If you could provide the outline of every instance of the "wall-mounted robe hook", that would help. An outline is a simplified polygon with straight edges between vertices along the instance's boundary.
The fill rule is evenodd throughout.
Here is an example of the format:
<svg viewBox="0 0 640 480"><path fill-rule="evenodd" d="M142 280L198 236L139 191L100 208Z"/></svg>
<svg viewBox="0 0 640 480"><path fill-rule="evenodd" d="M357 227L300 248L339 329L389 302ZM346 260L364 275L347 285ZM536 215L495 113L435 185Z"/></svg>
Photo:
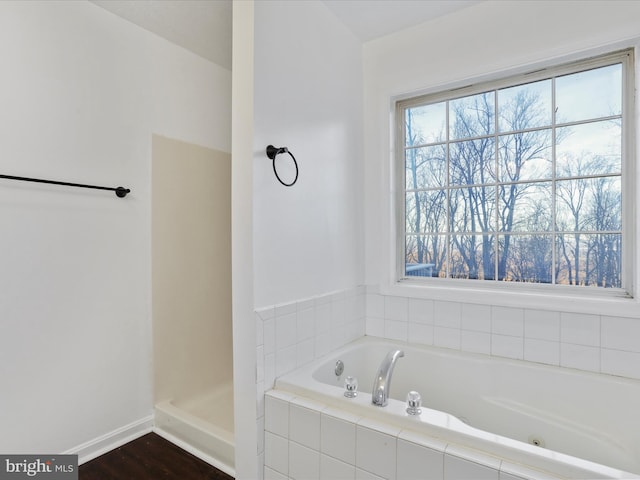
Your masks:
<svg viewBox="0 0 640 480"><path fill-rule="evenodd" d="M283 185L289 187L295 184L298 178L299 171L297 162L293 154L289 151L287 147L282 147L278 148L271 145L266 146L266 154L272 161L273 170L276 177L279 182ZM277 155L283 153L288 153L292 159L295 167L295 171L296 171L294 180L290 183L284 182L280 177L277 171L275 161Z"/></svg>

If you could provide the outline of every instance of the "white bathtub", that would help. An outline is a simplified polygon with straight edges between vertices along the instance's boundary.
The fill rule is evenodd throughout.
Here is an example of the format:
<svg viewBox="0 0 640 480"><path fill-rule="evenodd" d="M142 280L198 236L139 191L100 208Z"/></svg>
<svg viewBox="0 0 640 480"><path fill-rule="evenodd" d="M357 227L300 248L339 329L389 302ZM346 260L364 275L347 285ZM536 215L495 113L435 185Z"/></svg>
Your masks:
<svg viewBox="0 0 640 480"><path fill-rule="evenodd" d="M543 470L559 477L580 478L640 478L640 382L623 378L431 347L419 347L365 336L317 362L278 379L275 388L314 399L335 408L378 420L456 444L483 451L490 455ZM402 348L406 354L396 364L391 384L389 405L384 407L371 406L371 390L374 377L387 351ZM412 390L421 392L424 412L417 418L406 414L405 396ZM354 399L345 398L343 385L346 376L358 377L359 395ZM337 359L344 363L344 372L339 377L334 374Z"/></svg>

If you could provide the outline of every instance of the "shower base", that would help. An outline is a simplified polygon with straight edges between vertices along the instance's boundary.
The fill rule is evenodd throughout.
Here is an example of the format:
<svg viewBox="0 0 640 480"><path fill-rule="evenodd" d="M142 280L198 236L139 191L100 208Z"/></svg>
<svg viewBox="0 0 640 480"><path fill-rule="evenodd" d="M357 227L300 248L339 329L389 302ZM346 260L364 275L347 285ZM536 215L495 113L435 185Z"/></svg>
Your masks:
<svg viewBox="0 0 640 480"><path fill-rule="evenodd" d="M163 401L155 405L155 432L226 473L235 477L235 466L234 462L235 448L233 417L233 384L230 382L187 398Z"/></svg>

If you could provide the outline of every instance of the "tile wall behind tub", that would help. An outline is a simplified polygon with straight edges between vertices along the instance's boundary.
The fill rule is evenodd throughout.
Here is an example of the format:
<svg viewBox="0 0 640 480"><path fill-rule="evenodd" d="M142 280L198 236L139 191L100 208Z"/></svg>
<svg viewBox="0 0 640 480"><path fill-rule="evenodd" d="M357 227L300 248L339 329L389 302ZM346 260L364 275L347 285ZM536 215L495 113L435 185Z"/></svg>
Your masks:
<svg viewBox="0 0 640 480"><path fill-rule="evenodd" d="M346 290L330 293L312 298L259 309L255 312L257 336L256 343L257 347L256 388L257 397L258 471L262 473L264 461L264 393L272 389L276 378L308 363L352 341L365 335L365 309L366 289L362 286Z"/></svg>
<svg viewBox="0 0 640 480"><path fill-rule="evenodd" d="M640 319L632 318L584 314L428 300L366 293L366 334L391 339L460 350L615 375L636 379L640 379Z"/></svg>

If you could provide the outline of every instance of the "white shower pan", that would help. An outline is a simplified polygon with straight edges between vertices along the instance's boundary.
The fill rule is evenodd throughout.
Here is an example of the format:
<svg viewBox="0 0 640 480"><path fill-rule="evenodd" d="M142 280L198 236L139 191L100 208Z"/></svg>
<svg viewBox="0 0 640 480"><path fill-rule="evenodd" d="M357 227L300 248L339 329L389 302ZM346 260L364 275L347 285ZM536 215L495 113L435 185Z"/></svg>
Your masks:
<svg viewBox="0 0 640 480"><path fill-rule="evenodd" d="M155 407L155 432L184 449L231 476L235 476L235 452L233 398L233 384L230 382L183 399L176 399L160 402Z"/></svg>

